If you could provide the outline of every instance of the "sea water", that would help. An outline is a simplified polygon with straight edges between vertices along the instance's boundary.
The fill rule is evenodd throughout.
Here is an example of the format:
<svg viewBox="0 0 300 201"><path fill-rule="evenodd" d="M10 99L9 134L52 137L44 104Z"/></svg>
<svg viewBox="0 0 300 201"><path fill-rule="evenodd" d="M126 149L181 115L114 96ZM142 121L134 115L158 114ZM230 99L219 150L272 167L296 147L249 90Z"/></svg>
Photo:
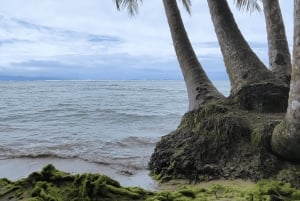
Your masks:
<svg viewBox="0 0 300 201"><path fill-rule="evenodd" d="M23 158L46 158L79 159L93 163L97 163L120 170L146 169L151 155L160 137L167 134L178 126L181 118L188 108L188 103L186 89L183 81L1 81L0 86L0 140L0 160ZM230 89L228 81L215 81L216 86L223 94L228 95Z"/></svg>

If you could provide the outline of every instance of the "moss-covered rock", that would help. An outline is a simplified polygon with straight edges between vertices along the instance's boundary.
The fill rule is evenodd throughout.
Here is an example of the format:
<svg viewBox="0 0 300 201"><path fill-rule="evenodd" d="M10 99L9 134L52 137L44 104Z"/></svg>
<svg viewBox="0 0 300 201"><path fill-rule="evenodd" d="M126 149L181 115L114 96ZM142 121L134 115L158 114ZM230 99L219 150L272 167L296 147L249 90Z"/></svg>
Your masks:
<svg viewBox="0 0 300 201"><path fill-rule="evenodd" d="M174 131L167 135L162 137L151 157L149 165L152 174L159 180L165 180L179 178L187 178L192 182L196 182L223 178L228 179L240 178L255 181L262 179L279 179L290 182L294 185L299 186L300 169L296 166L281 159L272 153L270 143L272 132L275 126L280 122L284 115L283 113L258 113L254 111L241 110L239 106L229 99L228 100L209 103L199 110L190 112L184 115L178 128ZM281 175L283 170L286 170L290 176L284 179ZM289 171L286 167L289 166L298 171Z"/></svg>
<svg viewBox="0 0 300 201"><path fill-rule="evenodd" d="M98 200L105 201L115 200L118 201L145 200L146 197L152 193L139 188L127 188L123 187L116 181L104 175L98 174L92 174L72 175L68 173L62 172L56 169L51 165L48 166L44 167L41 172L35 172L29 175L28 178L13 182L4 179L0 180L0 200L19 200L42 201L94 201Z"/></svg>
<svg viewBox="0 0 300 201"><path fill-rule="evenodd" d="M98 174L91 174L73 175L56 170L52 165L48 165L40 172L32 173L28 178L13 182L6 179L0 179L0 201L101 201L161 201L215 201L219 200L242 201L282 200L286 201L293 200L300 200L300 190L293 188L291 184L278 181L265 180L259 181L256 185L246 188L233 185L214 185L208 188L204 188L194 185L183 186L174 191L150 192L137 187L123 187L116 181L104 175Z"/></svg>

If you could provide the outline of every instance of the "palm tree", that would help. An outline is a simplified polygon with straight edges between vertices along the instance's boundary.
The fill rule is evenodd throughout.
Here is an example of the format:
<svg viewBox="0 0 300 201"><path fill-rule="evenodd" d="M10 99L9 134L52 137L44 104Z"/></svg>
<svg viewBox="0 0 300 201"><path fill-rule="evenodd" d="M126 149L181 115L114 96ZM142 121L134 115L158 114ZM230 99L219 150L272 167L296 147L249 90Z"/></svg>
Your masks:
<svg viewBox="0 0 300 201"><path fill-rule="evenodd" d="M277 71L272 67L273 72L267 69L251 49L238 28L226 0L208 0L210 12L232 86L231 96L226 99L219 93L207 77L196 57L183 25L176 0L163 0L176 54L185 80L188 91L190 110L195 110L186 114L177 129L168 135L163 137L156 147L149 164L152 173L174 178L178 176L194 177L196 181L200 176L206 176L235 178L237 177L251 179L278 177L280 170L284 170L290 164L276 157L270 149L270 135L281 114L264 114L252 112L247 112L237 109L235 102L243 109L253 109L259 112L285 112L288 104L288 110L284 119L276 128L273 133L271 142L272 150L279 155L288 160L300 161L300 78L300 46L298 42L300 37L300 22L296 21L300 18L300 0L295 0L295 15L294 60L289 97L288 94L289 88L284 81L284 77L280 75L279 71L284 72L288 77L288 67L281 65L281 70ZM137 1L123 0L116 0L118 8L137 5ZM258 7L250 7L245 2L252 3L256 0L235 0L243 7L253 9ZM272 6L268 6L265 0L264 11L270 13ZM300 176L297 172L291 173L293 179ZM277 40L279 35L275 35L268 40ZM128 9L131 14L137 13L135 9ZM280 44L275 47L269 42L270 47L279 48ZM186 1L185 5L189 8L190 2ZM223 100L218 102L210 102L210 100ZM269 16L270 24L275 23ZM269 26L268 31L273 30L273 26ZM254 144L248 143L253 140Z"/></svg>
<svg viewBox="0 0 300 201"><path fill-rule="evenodd" d="M185 82L187 88L189 103L189 109L190 111L198 109L202 106L209 101L217 99L225 98L215 87L209 79L203 69L193 49L182 21L179 9L176 0L163 0L164 7L172 37L173 43ZM130 14L135 14L138 3L137 1L120 0L116 0L117 8L123 7L127 7ZM183 3L189 13L190 1L186 0Z"/></svg>
<svg viewBox="0 0 300 201"><path fill-rule="evenodd" d="M282 121L275 129L272 136L272 150L281 156L287 159L295 161L300 161L300 99L300 45L299 41L300 39L300 0L294 0L294 35L293 58L293 62L291 78L290 92L289 96L287 113Z"/></svg>
<svg viewBox="0 0 300 201"><path fill-rule="evenodd" d="M222 96L213 85L207 76L202 68L201 64L199 62L190 42L182 21L179 10L177 4L176 0L163 0L164 7L172 37L173 43L181 69L183 74L187 89L188 93L189 101L189 107L190 111L193 110L198 109L202 106L208 101L212 99L219 99L224 97Z"/></svg>
<svg viewBox="0 0 300 201"><path fill-rule="evenodd" d="M271 73L252 50L241 33L236 23L226 0L207 0L215 30L223 56L226 69L230 79L232 89L231 94L240 106L241 108L251 110L253 109L260 112L284 112L287 106L288 88L284 83Z"/></svg>
<svg viewBox="0 0 300 201"><path fill-rule="evenodd" d="M230 80L232 89L230 94L242 109L253 110L261 112L281 112L286 111L288 94L288 87L269 71L259 59L250 47L239 30L235 22L226 0L208 0L212 19L223 55L225 64ZM220 94L210 82L197 59L191 45L184 28L177 5L174 6L167 1L163 1L173 41L174 46L186 84L189 98L189 108L192 110L199 108L201 104L205 102L212 97L216 98L220 98ZM126 7L130 14L135 14L141 0L116 0L117 8ZM258 5L255 0L236 0L237 6L252 10L259 9ZM183 3L189 12L190 0L183 0ZM184 34L177 31L180 25L180 30L184 30ZM196 73L195 68L200 71ZM193 64L186 61L192 62L193 57Z"/></svg>
<svg viewBox="0 0 300 201"><path fill-rule="evenodd" d="M286 35L284 23L282 17L280 6L278 0L262 0L264 13L266 24L268 41L269 57L269 66L271 70L277 77L283 81L289 86L290 80L291 68L291 58ZM235 0L236 5L240 9L244 9L251 12L256 10L260 11L261 10L257 0Z"/></svg>
<svg viewBox="0 0 300 201"><path fill-rule="evenodd" d="M269 63L270 69L274 74L276 76L284 82L289 86L290 81L291 69L292 64L291 63L291 58L286 35L284 23L282 17L280 6L278 0L261 0L263 4L264 13L266 24L268 41L269 57ZM251 12L256 11L262 11L258 3L258 0L234 0L237 6L240 10L244 9Z"/></svg>
<svg viewBox="0 0 300 201"><path fill-rule="evenodd" d="M290 78L292 66L290 53L286 36L284 23L282 18L281 11L278 0L263 0L264 14L266 23L268 40L269 54L269 58L270 68L273 73L282 80L288 85L290 84Z"/></svg>

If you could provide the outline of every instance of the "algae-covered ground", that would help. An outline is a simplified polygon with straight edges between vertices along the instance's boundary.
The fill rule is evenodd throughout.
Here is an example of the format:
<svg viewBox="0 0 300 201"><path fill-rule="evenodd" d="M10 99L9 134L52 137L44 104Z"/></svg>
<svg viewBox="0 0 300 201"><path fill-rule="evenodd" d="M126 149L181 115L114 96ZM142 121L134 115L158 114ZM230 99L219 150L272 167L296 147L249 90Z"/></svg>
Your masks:
<svg viewBox="0 0 300 201"><path fill-rule="evenodd" d="M49 165L43 168L41 172L35 172L31 174L26 178L13 182L6 179L0 179L0 201L15 201L19 200L28 201L100 201L127 201L131 200L144 201L186 201L190 200L201 201L211 200L230 201L240 200L257 201L268 200L272 201L289 200L300 200L300 190L293 188L290 184L277 181L263 180L246 188L242 187L226 185L214 185L208 188L203 188L197 185L182 186L174 191L162 191L152 192L136 187L123 187L116 181L104 175L98 174L89 174L73 175L57 170L53 165Z"/></svg>

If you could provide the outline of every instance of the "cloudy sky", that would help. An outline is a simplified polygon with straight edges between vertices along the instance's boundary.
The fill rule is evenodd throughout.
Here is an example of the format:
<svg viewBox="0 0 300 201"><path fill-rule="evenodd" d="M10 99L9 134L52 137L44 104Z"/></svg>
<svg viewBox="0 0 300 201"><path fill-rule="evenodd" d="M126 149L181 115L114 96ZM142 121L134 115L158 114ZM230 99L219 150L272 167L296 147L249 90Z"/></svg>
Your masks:
<svg viewBox="0 0 300 201"><path fill-rule="evenodd" d="M125 11L121 12L117 11L113 0L7 0L0 0L0 79L18 77L33 79L39 78L50 79L182 79L174 51L161 0L145 0L136 17L129 17ZM193 1L191 17L181 8L184 22L197 55L209 76L213 79L227 79L223 62L208 10L206 1ZM243 34L260 58L267 64L267 47L264 18L263 13L244 13L239 11L231 5L232 10ZM280 0L290 46L292 46L293 12L293 0ZM228 0L232 4L233 0Z"/></svg>

